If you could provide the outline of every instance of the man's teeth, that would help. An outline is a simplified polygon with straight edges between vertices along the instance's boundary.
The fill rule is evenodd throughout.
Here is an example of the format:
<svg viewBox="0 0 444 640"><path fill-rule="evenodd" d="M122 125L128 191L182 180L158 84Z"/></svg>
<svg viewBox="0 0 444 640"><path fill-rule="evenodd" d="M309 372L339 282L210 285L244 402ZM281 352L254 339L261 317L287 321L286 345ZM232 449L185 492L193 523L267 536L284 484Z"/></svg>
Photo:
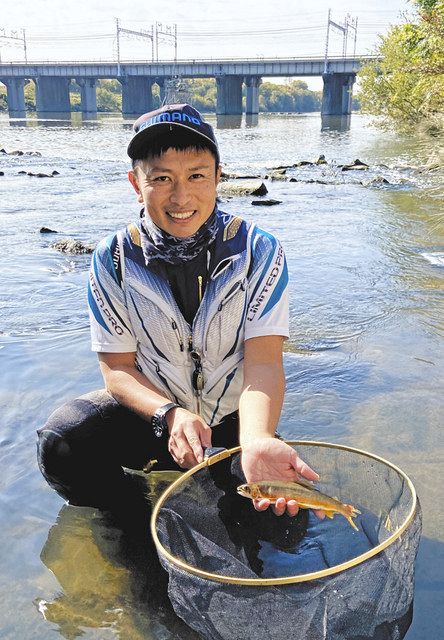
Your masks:
<svg viewBox="0 0 444 640"><path fill-rule="evenodd" d="M194 209L193 211L181 212L173 212L169 211L167 212L172 218L184 220L190 218L194 213Z"/></svg>

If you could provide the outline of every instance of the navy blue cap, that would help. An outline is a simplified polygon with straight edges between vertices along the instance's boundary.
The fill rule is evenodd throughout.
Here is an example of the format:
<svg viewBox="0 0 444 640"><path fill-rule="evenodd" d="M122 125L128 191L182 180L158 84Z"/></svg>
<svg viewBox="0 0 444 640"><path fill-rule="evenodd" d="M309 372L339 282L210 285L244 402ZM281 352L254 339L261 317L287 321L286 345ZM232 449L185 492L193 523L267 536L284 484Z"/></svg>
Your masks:
<svg viewBox="0 0 444 640"><path fill-rule="evenodd" d="M176 127L186 129L205 139L214 149L218 156L218 147L213 128L208 123L204 121L200 113L190 105L186 104L180 104L172 105L168 104L154 111L144 114L137 119L133 126L134 135L128 146L127 153L133 160L143 158L149 151L150 140L157 139L164 134Z"/></svg>

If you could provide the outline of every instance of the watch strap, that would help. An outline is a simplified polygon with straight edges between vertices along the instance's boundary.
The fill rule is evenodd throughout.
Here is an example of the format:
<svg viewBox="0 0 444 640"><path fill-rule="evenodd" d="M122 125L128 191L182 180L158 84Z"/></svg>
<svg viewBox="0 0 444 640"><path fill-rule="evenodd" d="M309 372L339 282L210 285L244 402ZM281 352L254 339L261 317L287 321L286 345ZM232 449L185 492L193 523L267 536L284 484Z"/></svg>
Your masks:
<svg viewBox="0 0 444 640"><path fill-rule="evenodd" d="M156 411L152 417L151 422L152 427L154 435L159 438L163 436L165 432L169 431L166 419L166 415L171 409L180 407L175 403L167 403L156 410Z"/></svg>

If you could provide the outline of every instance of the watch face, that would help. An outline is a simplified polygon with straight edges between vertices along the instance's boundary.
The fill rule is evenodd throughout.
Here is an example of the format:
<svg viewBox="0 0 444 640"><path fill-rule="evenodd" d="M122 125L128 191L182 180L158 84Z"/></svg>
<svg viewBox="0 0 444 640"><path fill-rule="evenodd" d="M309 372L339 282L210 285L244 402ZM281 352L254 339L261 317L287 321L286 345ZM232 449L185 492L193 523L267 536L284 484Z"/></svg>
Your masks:
<svg viewBox="0 0 444 640"><path fill-rule="evenodd" d="M153 416L152 420L152 424L153 430L155 436L160 438L163 434L164 430L162 419L157 416Z"/></svg>

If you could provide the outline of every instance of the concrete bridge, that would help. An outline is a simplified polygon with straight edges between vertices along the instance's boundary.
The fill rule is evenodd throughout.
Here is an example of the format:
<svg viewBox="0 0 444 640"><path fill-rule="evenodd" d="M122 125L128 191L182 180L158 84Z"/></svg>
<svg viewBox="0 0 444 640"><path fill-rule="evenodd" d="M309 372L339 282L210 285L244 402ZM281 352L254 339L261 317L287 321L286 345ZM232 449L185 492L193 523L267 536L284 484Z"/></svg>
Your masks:
<svg viewBox="0 0 444 640"><path fill-rule="evenodd" d="M189 60L155 62L48 63L0 63L0 82L6 85L9 112L11 116L24 115L25 111L24 87L30 80L36 84L36 109L38 113L70 112L69 84L74 79L81 89L81 111L90 114L97 113L96 84L99 79L116 79L122 84L122 111L124 115L139 115L150 110L153 106L152 87L155 83L160 87L161 97L165 96L165 83L172 78L215 78L217 85L217 115L238 115L242 113L242 85L246 84L246 113L256 115L259 111L259 87L263 77L322 76L324 82L322 105L322 115L347 115L351 114L352 89L357 71L367 58L348 57L324 59L325 58L251 59Z"/></svg>

